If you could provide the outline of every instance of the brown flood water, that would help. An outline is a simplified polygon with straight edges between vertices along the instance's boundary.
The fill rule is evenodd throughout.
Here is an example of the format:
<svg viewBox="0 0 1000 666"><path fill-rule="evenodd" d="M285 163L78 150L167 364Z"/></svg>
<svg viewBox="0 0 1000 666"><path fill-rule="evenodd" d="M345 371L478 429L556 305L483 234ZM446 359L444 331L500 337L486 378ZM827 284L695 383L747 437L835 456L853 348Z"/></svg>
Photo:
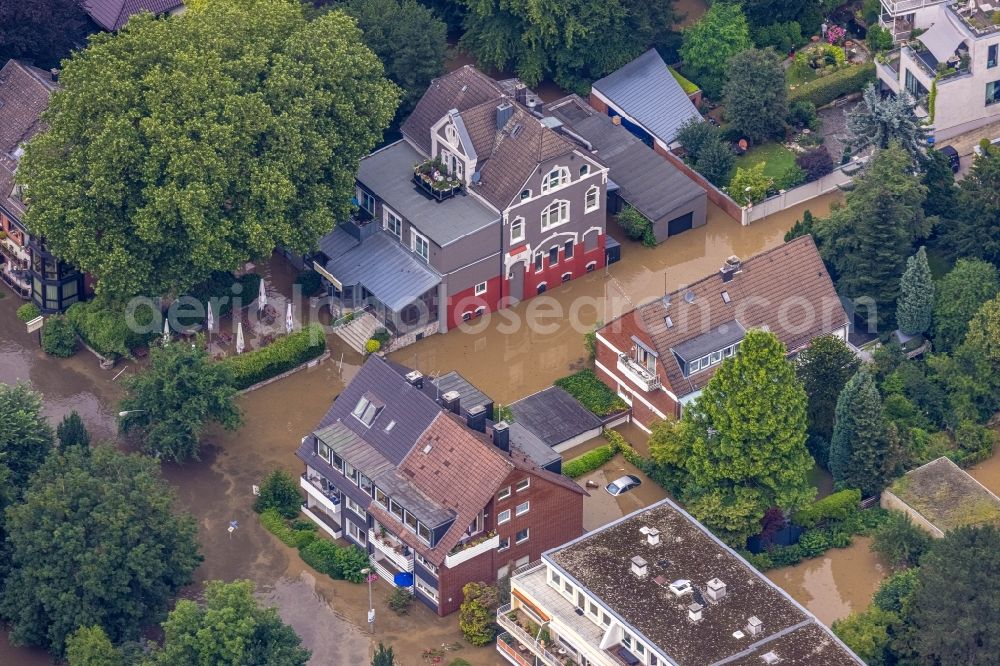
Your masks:
<svg viewBox="0 0 1000 666"><path fill-rule="evenodd" d="M698 21L707 11L708 5L705 0L674 0L672 4L674 11L682 16L681 21L674 27L679 28L684 28Z"/></svg>
<svg viewBox="0 0 1000 666"><path fill-rule="evenodd" d="M443 335L433 335L390 355L392 359L431 375L456 370L503 405L550 386L554 380L584 366L586 357L582 336L599 321L611 321L622 312L716 271L730 254L748 257L780 244L787 231L808 207L815 215L826 215L832 202L841 199L840 193L833 193L743 227L710 203L708 223L701 228L690 230L652 249L623 238L613 222L610 233L622 242L622 260L605 269L577 279L509 309L485 316L466 331L460 328ZM529 318L537 324L529 327L526 323Z"/></svg>

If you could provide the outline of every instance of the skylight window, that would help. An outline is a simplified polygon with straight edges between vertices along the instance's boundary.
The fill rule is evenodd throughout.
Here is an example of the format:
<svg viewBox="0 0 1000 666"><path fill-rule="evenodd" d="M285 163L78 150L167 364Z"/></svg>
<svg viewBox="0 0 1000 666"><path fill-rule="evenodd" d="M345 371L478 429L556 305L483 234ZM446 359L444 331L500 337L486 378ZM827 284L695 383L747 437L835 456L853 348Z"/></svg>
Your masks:
<svg viewBox="0 0 1000 666"><path fill-rule="evenodd" d="M359 400L356 406L352 412L352 415L363 423L366 427L370 427L381 410L384 405L375 401L367 395L363 395Z"/></svg>
<svg viewBox="0 0 1000 666"><path fill-rule="evenodd" d="M731 299L729 294L728 291L724 290L721 292L721 296L723 300L726 304L730 303Z"/></svg>
<svg viewBox="0 0 1000 666"><path fill-rule="evenodd" d="M671 317L666 315L665 319L665 323L667 328L672 328L673 326L673 322Z"/></svg>

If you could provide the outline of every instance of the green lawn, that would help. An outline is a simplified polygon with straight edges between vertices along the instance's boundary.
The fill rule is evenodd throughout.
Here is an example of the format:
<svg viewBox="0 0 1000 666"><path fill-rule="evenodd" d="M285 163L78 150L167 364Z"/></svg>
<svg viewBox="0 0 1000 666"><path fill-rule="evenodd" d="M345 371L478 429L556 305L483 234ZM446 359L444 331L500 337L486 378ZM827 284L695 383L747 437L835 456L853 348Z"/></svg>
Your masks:
<svg viewBox="0 0 1000 666"><path fill-rule="evenodd" d="M795 154L779 143L766 143L752 148L746 153L736 158L736 167L747 169L761 162L765 162L764 174L773 179L777 179L789 169L795 162Z"/></svg>

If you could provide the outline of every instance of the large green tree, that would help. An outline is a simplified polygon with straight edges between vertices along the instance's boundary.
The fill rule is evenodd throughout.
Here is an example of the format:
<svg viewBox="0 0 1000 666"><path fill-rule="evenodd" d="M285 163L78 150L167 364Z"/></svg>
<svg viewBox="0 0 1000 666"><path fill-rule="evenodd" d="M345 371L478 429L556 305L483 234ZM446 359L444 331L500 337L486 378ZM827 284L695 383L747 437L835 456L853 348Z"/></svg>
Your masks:
<svg viewBox="0 0 1000 666"><path fill-rule="evenodd" d="M97 624L92 626L82 626L71 634L66 641L66 660L69 666L125 666L125 661L120 651L112 644L105 631Z"/></svg>
<svg viewBox="0 0 1000 666"><path fill-rule="evenodd" d="M847 382L838 399L835 411L835 421L830 448L829 469L836 483L844 487L860 489L865 497L879 494L895 473L899 463L899 441L895 426L886 419L880 394L870 371L864 366Z"/></svg>
<svg viewBox="0 0 1000 666"><path fill-rule="evenodd" d="M308 22L299 3L282 0L216 0L193 4L186 13L164 20L137 14L120 33L95 36L89 47L66 61L61 77L63 91L55 96L44 118L49 129L30 142L17 174L32 195L25 221L33 234L46 237L50 250L99 278L98 290L111 295L182 293L217 270L233 270L252 258L267 257L278 244L303 253L313 248L319 237L349 215L358 160L375 146L395 112L399 90L385 78L378 58L364 44L355 20L336 10Z"/></svg>
<svg viewBox="0 0 1000 666"><path fill-rule="evenodd" d="M928 130L923 121L916 116L914 99L904 92L898 95L882 96L875 85L871 84L864 90L861 103L847 115L847 128L850 140L856 153L868 148L887 149L892 142L899 145L909 154L912 164L920 164L924 161Z"/></svg>
<svg viewBox="0 0 1000 666"><path fill-rule="evenodd" d="M475 55L480 65L513 71L530 86L549 76L561 87L586 93L593 81L622 66L646 49L662 41L675 21L671 3L640 0L552 0L543 7L532 0L459 0L466 6L465 31L460 44Z"/></svg>
<svg viewBox="0 0 1000 666"><path fill-rule="evenodd" d="M63 419L57 427L56 432L59 442L60 448L65 448L73 446L80 446L86 448L90 446L90 436L79 414L74 410Z"/></svg>
<svg viewBox="0 0 1000 666"><path fill-rule="evenodd" d="M830 217L816 227L822 256L835 275L839 292L860 302L870 301L876 307L879 324L886 325L893 321L895 306L899 293L899 281L915 243L926 237L930 230L922 208L927 189L911 172L909 155L896 144L884 150L877 151L865 172L856 180L854 190L848 193L845 205L833 211Z"/></svg>
<svg viewBox="0 0 1000 666"><path fill-rule="evenodd" d="M0 383L0 460L10 471L9 483L18 494L26 488L29 477L41 466L52 447L54 441L52 428L42 415L42 402L41 395L31 390L28 384L19 384L13 385Z"/></svg>
<svg viewBox="0 0 1000 666"><path fill-rule="evenodd" d="M398 117L409 113L423 94L432 79L444 71L447 43L447 29L445 23L434 15L433 11L416 0L349 0L344 8L358 23L364 34L364 42L383 62L387 76L403 90L402 102L398 110Z"/></svg>
<svg viewBox="0 0 1000 666"><path fill-rule="evenodd" d="M209 422L218 423L228 429L234 429L241 421L240 412L234 401L236 394L230 370L224 365L212 362L207 352L199 347L179 342L152 348L149 368L125 381L126 396L121 402L120 426L123 432L139 431L143 451L177 462L198 458L201 436Z"/></svg>
<svg viewBox="0 0 1000 666"><path fill-rule="evenodd" d="M1000 199L997 195L1000 190L1000 148L988 145L983 147L983 154L975 158L972 167L959 184L958 202L948 223L942 226L942 236L960 257L984 259L996 265L1000 263Z"/></svg>
<svg viewBox="0 0 1000 666"><path fill-rule="evenodd" d="M145 666L173 666L181 664L200 664L216 666L240 666L254 664L273 666L304 666L312 654L301 646L299 637L292 628L282 622L275 607L261 607L254 597L254 584L246 579L228 583L213 580L206 584L204 605L188 600L180 600L163 624L164 638L162 648L154 650L145 662Z"/></svg>
<svg viewBox="0 0 1000 666"><path fill-rule="evenodd" d="M933 322L934 346L937 351L951 352L964 340L969 321L983 303L996 297L1000 289L1000 280L996 267L984 261L973 259L960 259L951 271L938 282L935 289L935 302L933 310Z"/></svg>
<svg viewBox="0 0 1000 666"><path fill-rule="evenodd" d="M752 329L747 334L737 354L723 362L694 404L685 411L680 425L672 428L667 438L651 440L651 452L666 474L680 477L681 495L691 513L729 543L740 545L757 530L767 509L776 506L786 510L800 508L812 500L816 491L807 480L814 463L806 448L806 395L791 363L786 357L787 350L773 333Z"/></svg>
<svg viewBox="0 0 1000 666"><path fill-rule="evenodd" d="M6 511L11 570L0 596L0 615L10 624L12 641L46 648L54 654L63 654L67 637L80 626L101 626L113 642L137 636L143 626L160 618L171 595L188 582L201 559L197 551L194 519L173 513L174 494L160 476L158 464L147 456L123 454L105 445L88 451L79 446L52 453L36 474L22 502Z"/></svg>
<svg viewBox="0 0 1000 666"><path fill-rule="evenodd" d="M921 664L961 664L969 666L994 664L1000 650L1000 579L994 574L1000 567L1000 531L990 524L979 528L961 527L951 531L942 539L936 541L929 552L921 560L918 585L912 596L909 620L914 630L910 637Z"/></svg>
<svg viewBox="0 0 1000 666"><path fill-rule="evenodd" d="M680 53L684 63L685 74L696 82L709 97L719 100L726 80L727 66L733 56L752 47L748 24L739 3L721 1L713 3L702 19L685 29Z"/></svg>
<svg viewBox="0 0 1000 666"><path fill-rule="evenodd" d="M726 117L742 135L754 142L760 142L785 132L784 120L788 110L785 72L773 50L749 49L736 54L729 60L726 83L723 89Z"/></svg>
<svg viewBox="0 0 1000 666"><path fill-rule="evenodd" d="M814 339L806 349L799 353L796 359L796 372L808 396L807 415L808 430L810 435L809 448L817 463L824 467L828 465L829 444L833 431L835 410L839 394L847 382L856 372L860 364L859 359L840 338L832 335L825 335Z"/></svg>
<svg viewBox="0 0 1000 666"><path fill-rule="evenodd" d="M97 27L90 21L82 9L83 0L2 0L0 4L0 67L11 58L20 59L42 68L58 67L60 60L70 55L70 51L85 44L87 35Z"/></svg>
<svg viewBox="0 0 1000 666"><path fill-rule="evenodd" d="M926 254L926 248L921 246L916 254L907 259L906 269L900 279L900 295L898 300L896 314L899 328L905 335L919 335L925 333L930 329L934 299L934 286Z"/></svg>

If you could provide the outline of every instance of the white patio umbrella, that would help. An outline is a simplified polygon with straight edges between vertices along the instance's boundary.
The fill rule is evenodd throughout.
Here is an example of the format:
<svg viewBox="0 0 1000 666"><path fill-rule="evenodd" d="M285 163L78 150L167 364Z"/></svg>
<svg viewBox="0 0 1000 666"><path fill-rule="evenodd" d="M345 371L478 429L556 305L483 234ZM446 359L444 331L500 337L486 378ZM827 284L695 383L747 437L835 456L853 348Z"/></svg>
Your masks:
<svg viewBox="0 0 1000 666"><path fill-rule="evenodd" d="M244 336L243 334L242 323L241 320L238 324L236 341L235 345L236 353L238 354L242 354L245 348Z"/></svg>
<svg viewBox="0 0 1000 666"><path fill-rule="evenodd" d="M294 323L293 320L292 304L290 301L287 303L286 314L286 333L290 334L292 332Z"/></svg>
<svg viewBox="0 0 1000 666"><path fill-rule="evenodd" d="M209 301L207 307L207 315L206 324L207 330L210 335L214 329L215 323L214 314L212 306L211 301Z"/></svg>
<svg viewBox="0 0 1000 666"><path fill-rule="evenodd" d="M169 320L166 318L164 318L163 343L165 345L169 343L171 338L170 335Z"/></svg>
<svg viewBox="0 0 1000 666"><path fill-rule="evenodd" d="M262 311L266 307L267 303L267 298L264 280L262 278L259 284L258 306L258 312Z"/></svg>

